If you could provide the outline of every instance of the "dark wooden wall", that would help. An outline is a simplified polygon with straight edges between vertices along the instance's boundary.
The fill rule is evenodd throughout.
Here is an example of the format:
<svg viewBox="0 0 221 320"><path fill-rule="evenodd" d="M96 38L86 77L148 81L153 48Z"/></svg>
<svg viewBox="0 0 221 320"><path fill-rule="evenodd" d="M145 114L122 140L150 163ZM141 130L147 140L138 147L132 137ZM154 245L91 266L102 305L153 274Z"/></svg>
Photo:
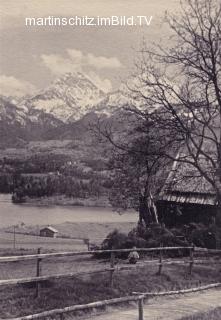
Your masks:
<svg viewBox="0 0 221 320"><path fill-rule="evenodd" d="M206 225L211 224L216 214L216 207L208 205L188 204L182 204L164 201L158 201L157 204L158 213L160 222L164 223L168 227L172 227L181 226L185 224L188 224L192 222L198 223L202 223Z"/></svg>

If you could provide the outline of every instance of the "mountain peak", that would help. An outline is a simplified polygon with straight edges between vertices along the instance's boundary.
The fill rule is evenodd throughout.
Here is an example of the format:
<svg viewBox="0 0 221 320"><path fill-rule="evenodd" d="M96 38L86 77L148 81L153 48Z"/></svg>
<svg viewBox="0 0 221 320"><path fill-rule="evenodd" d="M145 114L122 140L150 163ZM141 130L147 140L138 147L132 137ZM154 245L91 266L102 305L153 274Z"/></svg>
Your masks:
<svg viewBox="0 0 221 320"><path fill-rule="evenodd" d="M75 121L79 119L87 113L93 111L95 105L96 105L103 99L105 95L103 91L98 88L87 76L79 72L74 73L66 73L60 77L56 79L51 85L30 99L26 100L25 104L29 109L32 113L37 110L52 115L61 121L65 123Z"/></svg>
<svg viewBox="0 0 221 320"><path fill-rule="evenodd" d="M53 84L52 82L52 86L55 85L61 85L65 84L71 87L78 85L79 86L86 86L94 89L100 91L101 94L105 94L104 93L93 81L93 79L89 78L86 74L79 72L75 72L73 73L69 72L62 75L62 76L54 80Z"/></svg>
<svg viewBox="0 0 221 320"><path fill-rule="evenodd" d="M52 84L57 84L57 83L74 81L85 80L86 77L85 77L83 73L77 72L69 72L62 74L60 77L55 79Z"/></svg>

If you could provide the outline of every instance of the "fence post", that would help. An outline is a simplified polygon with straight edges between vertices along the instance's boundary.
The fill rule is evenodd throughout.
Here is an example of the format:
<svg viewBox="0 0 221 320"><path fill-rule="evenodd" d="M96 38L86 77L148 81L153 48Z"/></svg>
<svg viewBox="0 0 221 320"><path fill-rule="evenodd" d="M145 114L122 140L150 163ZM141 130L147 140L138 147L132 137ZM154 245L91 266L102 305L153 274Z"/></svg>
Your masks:
<svg viewBox="0 0 221 320"><path fill-rule="evenodd" d="M88 251L90 251L90 239L88 238L84 240L86 241L85 242L87 246Z"/></svg>
<svg viewBox="0 0 221 320"><path fill-rule="evenodd" d="M16 227L17 226L13 226L13 248L15 251L16 245L16 229L15 231Z"/></svg>
<svg viewBox="0 0 221 320"><path fill-rule="evenodd" d="M161 275L162 271L163 263L162 265L163 256L162 249L160 249L159 255L160 253L159 260L159 264L158 275ZM162 248L162 244L161 243L160 248Z"/></svg>
<svg viewBox="0 0 221 320"><path fill-rule="evenodd" d="M41 268L40 264L41 260L40 258L37 258L36 271L36 277L39 277L41 273ZM37 280L36 285L36 298L38 298L40 293L40 284ZM38 248L37 253L38 254L42 253L41 252L41 248Z"/></svg>
<svg viewBox="0 0 221 320"><path fill-rule="evenodd" d="M139 298L138 303L138 319L140 320L144 320L143 309L143 297L141 298Z"/></svg>
<svg viewBox="0 0 221 320"><path fill-rule="evenodd" d="M60 320L64 320L64 313L60 313Z"/></svg>
<svg viewBox="0 0 221 320"><path fill-rule="evenodd" d="M189 271L189 275L192 275L194 260L194 245L191 249L190 247L190 258Z"/></svg>
<svg viewBox="0 0 221 320"><path fill-rule="evenodd" d="M115 252L111 252L110 265L111 270L110 271L110 287L113 287L113 278L114 274L115 258Z"/></svg>

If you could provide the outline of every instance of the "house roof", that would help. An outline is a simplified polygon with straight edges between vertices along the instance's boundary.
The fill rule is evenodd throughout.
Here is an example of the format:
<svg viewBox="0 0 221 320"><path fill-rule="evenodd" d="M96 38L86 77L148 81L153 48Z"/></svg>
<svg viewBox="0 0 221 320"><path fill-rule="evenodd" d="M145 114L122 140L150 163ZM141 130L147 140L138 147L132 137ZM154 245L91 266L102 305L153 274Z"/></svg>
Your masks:
<svg viewBox="0 0 221 320"><path fill-rule="evenodd" d="M211 185L205 178L201 176L196 168L188 163L181 162L175 161L166 181L165 184L160 193L159 198L160 201L164 201L180 203L188 203L206 205L216 205L216 197L215 192ZM209 164L204 160L202 160L204 169L210 174L211 168L209 168Z"/></svg>
<svg viewBox="0 0 221 320"><path fill-rule="evenodd" d="M51 231L55 233L58 233L58 231L54 228L50 226L48 226L43 228L39 231L47 230L46 229Z"/></svg>

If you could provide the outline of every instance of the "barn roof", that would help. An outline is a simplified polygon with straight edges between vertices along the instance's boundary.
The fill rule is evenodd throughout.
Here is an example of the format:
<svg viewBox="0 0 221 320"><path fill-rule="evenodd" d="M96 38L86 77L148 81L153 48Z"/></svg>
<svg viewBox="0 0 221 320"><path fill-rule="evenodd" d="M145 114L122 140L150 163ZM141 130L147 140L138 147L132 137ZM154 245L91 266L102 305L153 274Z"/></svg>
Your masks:
<svg viewBox="0 0 221 320"><path fill-rule="evenodd" d="M205 178L201 176L196 168L188 163L181 162L175 161L166 181L165 184L160 193L159 198L160 201L164 201L180 203L188 203L206 205L216 205L216 197L215 192L211 185ZM203 165L205 169L209 174L211 170L208 163L203 159Z"/></svg>
<svg viewBox="0 0 221 320"><path fill-rule="evenodd" d="M58 231L54 228L50 226L48 226L43 228L39 231L47 230L46 229L51 231L55 233L58 233Z"/></svg>

